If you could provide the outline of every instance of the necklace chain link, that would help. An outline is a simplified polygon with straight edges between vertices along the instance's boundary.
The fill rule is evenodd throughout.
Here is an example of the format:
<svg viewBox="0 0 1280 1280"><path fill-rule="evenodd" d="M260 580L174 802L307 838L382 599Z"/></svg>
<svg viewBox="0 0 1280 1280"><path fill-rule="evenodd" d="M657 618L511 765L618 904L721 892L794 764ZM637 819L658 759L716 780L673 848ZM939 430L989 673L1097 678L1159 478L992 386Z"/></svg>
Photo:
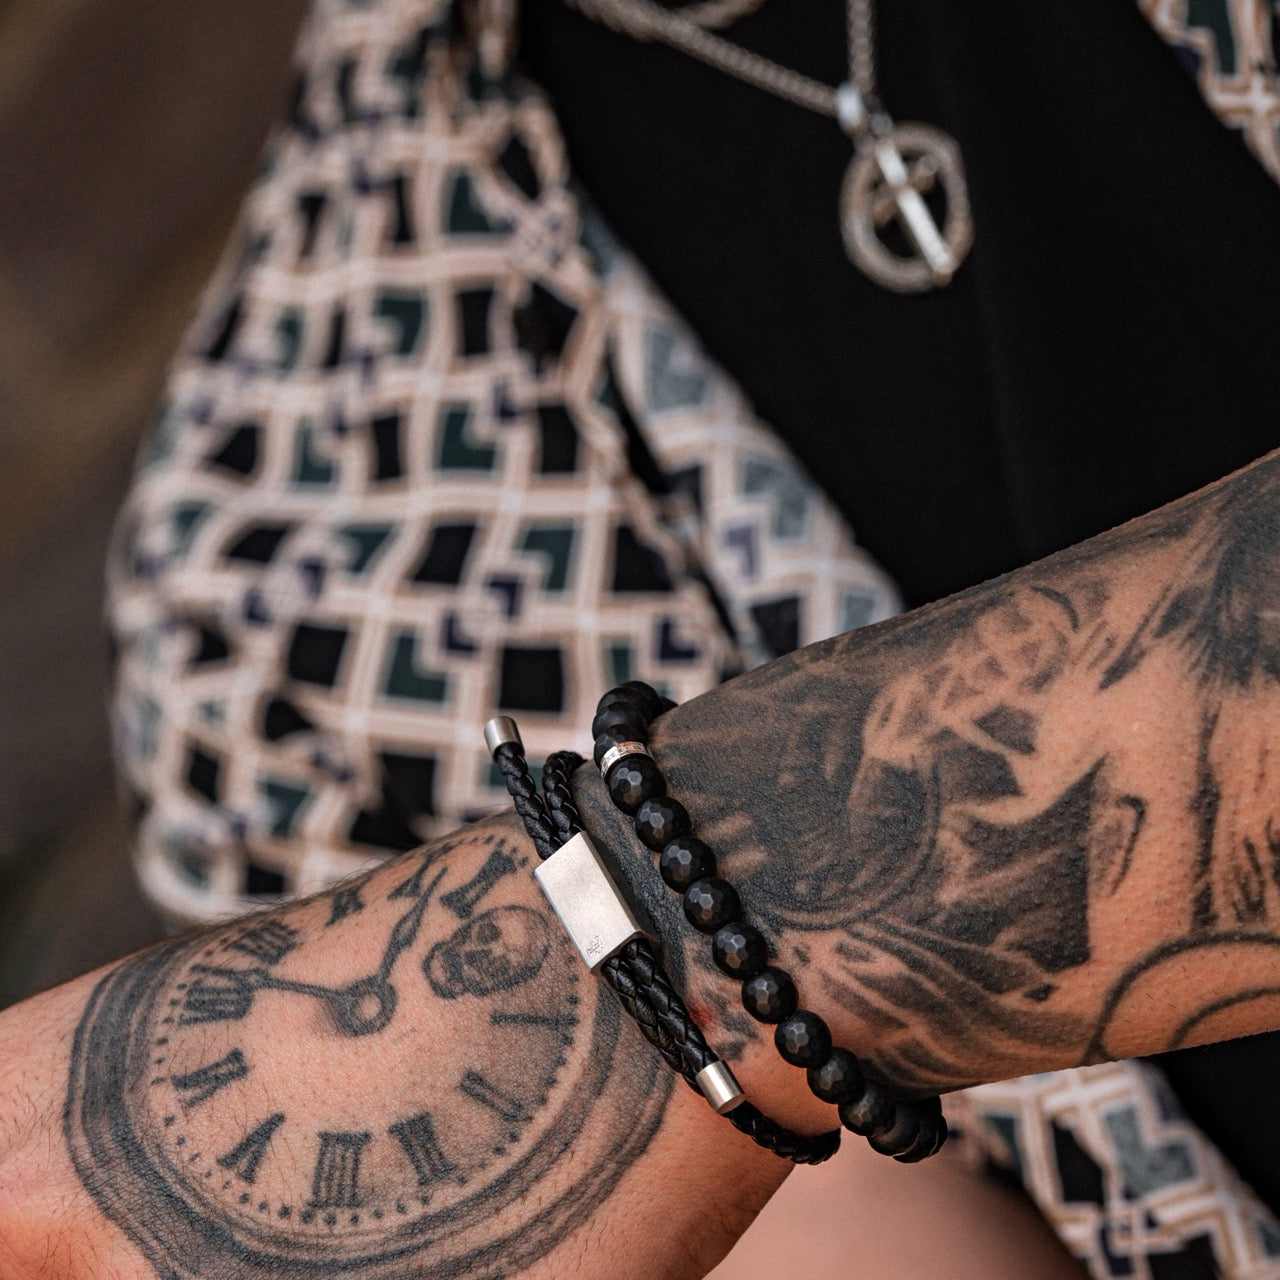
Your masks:
<svg viewBox="0 0 1280 1280"><path fill-rule="evenodd" d="M651 0L567 0L572 7L638 40L666 43L704 63L764 91L825 116L837 118L837 89L756 54L713 33L709 28L723 25L759 7L763 0L747 6L740 0L712 0L672 11ZM875 92L874 23L871 0L847 0L849 80L868 104Z"/></svg>

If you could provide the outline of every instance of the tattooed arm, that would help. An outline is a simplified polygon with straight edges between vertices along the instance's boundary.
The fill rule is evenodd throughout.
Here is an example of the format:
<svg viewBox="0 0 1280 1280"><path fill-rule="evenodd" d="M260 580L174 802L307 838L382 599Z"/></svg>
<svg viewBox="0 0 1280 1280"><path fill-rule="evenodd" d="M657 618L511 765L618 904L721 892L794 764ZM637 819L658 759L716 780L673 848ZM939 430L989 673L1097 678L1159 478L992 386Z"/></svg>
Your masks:
<svg viewBox="0 0 1280 1280"><path fill-rule="evenodd" d="M1280 678L1280 461L1269 459L1211 489L1077 549L887 625L803 650L663 717L654 744L671 782L814 1007L847 1043L905 1086L933 1089L1280 1025L1280 742L1272 743ZM0 1016L0 1274L266 1280L334 1273L356 1280L431 1277L697 1276L730 1242L783 1173L673 1081L595 982L581 975L528 877L530 850L512 822L495 820L304 904L166 944ZM579 784L585 819L658 924L672 966L721 1050L736 1051L747 1088L784 1121L826 1126L830 1119L747 1020L590 773Z"/></svg>
<svg viewBox="0 0 1280 1280"><path fill-rule="evenodd" d="M754 913L779 939L782 964L795 967L805 1001L829 1018L841 1041L867 1051L890 1078L927 1090L1242 1035L1280 1025L1280 456L1274 455L1208 489L1072 550L872 630L848 634L762 668L664 718L655 745L671 784ZM719 1037L754 1033L722 983L703 968L697 999L720 1018ZM692 946L689 961L705 960L705 946ZM602 805L591 824L612 821Z"/></svg>
<svg viewBox="0 0 1280 1280"><path fill-rule="evenodd" d="M309 901L172 941L0 1014L0 1275L6 1280L308 1280L330 1274L356 1280L595 1276L700 1277L727 1249L786 1173L782 1164L747 1144L723 1141L725 1125L673 1077L624 1017L611 993L583 971L529 875L532 854L515 819L486 822Z"/></svg>

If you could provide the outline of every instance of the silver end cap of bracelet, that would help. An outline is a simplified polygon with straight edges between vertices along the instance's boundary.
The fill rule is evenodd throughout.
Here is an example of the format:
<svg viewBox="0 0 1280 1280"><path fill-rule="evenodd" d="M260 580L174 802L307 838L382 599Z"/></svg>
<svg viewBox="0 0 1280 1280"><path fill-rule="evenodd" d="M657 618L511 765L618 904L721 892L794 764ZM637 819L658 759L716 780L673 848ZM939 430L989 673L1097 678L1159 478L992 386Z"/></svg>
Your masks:
<svg viewBox="0 0 1280 1280"><path fill-rule="evenodd" d="M522 739L515 720L506 716L499 716L491 719L485 724L483 732L487 749L492 757L502 745L513 743L523 751Z"/></svg>
<svg viewBox="0 0 1280 1280"><path fill-rule="evenodd" d="M732 1110L745 1100L745 1094L729 1067L720 1059L699 1070L695 1078L696 1084L716 1113L722 1115Z"/></svg>

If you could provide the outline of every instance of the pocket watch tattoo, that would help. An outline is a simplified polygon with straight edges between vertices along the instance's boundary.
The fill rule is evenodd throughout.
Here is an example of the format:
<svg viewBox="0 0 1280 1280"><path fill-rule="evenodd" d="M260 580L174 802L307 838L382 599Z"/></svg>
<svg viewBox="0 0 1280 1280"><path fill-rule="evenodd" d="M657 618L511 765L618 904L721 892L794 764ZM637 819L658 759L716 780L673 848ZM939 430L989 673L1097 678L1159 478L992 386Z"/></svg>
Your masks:
<svg viewBox="0 0 1280 1280"><path fill-rule="evenodd" d="M78 1175L104 1213L123 1229L165 1280L301 1280L321 1274L376 1280L510 1275L550 1250L605 1199L657 1130L671 1089L656 1057L618 1039L626 1033L613 999L586 978L554 920L527 893L525 855L500 836L475 834L432 848L404 867L385 869L308 902L161 947L123 962L98 983L76 1033L65 1114L66 1137ZM351 939L360 938L360 955L385 926L385 940L375 967L353 965Z"/></svg>

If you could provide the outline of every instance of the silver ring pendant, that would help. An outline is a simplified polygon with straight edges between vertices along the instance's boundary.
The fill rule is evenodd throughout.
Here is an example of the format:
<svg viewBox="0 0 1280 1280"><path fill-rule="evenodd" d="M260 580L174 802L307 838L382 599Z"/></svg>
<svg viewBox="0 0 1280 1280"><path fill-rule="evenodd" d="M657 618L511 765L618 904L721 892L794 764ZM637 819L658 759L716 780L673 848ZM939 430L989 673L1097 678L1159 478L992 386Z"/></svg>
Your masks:
<svg viewBox="0 0 1280 1280"><path fill-rule="evenodd" d="M863 133L843 181L840 200L842 236L850 259L872 280L889 290L906 293L923 292L948 285L971 247L974 233L958 144L940 129L917 123L905 123ZM911 251L905 256L886 245L882 232L896 221ZM946 204L940 229L923 195L939 187Z"/></svg>

